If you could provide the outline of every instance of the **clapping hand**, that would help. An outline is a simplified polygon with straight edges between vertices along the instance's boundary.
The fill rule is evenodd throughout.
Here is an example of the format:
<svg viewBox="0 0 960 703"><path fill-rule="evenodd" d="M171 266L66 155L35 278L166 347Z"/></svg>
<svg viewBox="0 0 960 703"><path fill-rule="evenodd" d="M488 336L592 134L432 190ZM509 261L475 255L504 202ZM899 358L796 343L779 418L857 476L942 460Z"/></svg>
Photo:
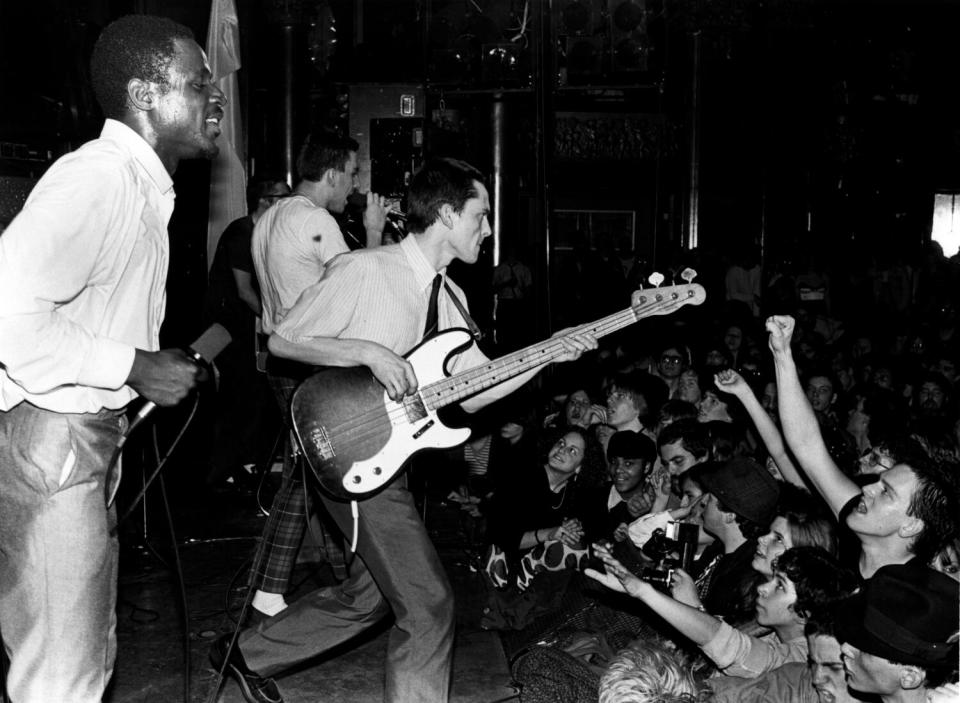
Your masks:
<svg viewBox="0 0 960 703"><path fill-rule="evenodd" d="M552 540L559 540L568 546L575 547L579 545L583 537L584 533L582 526L578 519L567 519L559 526L552 531L547 539Z"/></svg>

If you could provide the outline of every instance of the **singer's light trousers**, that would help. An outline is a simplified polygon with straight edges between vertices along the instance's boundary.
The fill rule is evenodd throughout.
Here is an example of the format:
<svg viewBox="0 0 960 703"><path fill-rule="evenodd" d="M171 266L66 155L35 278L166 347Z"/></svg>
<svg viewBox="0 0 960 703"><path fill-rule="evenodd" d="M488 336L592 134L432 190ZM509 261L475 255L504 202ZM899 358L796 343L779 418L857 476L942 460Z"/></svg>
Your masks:
<svg viewBox="0 0 960 703"><path fill-rule="evenodd" d="M114 448L127 423L119 411L102 411L96 414L61 414L42 410L24 402L9 411L0 413L0 631L10 662L6 690L14 703L99 703L111 675L116 653L116 614L118 541L108 533L115 522L115 510L106 508L106 471Z"/></svg>

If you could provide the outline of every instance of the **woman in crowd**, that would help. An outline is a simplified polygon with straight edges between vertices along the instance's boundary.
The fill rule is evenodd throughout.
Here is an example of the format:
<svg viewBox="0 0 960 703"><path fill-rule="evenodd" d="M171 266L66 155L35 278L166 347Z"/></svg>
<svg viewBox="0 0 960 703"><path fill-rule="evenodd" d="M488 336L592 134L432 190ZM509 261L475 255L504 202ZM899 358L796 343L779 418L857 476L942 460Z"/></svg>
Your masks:
<svg viewBox="0 0 960 703"><path fill-rule="evenodd" d="M571 556L577 563L586 554L583 523L592 508L590 499L597 485L604 481L603 462L599 446L588 432L578 427L568 427L551 447L541 465L527 469L518 466L514 481L491 498L488 514L488 535L491 545L488 551L487 573L497 587L511 584L510 572L517 574L517 584L525 588L539 568L563 567Z"/></svg>

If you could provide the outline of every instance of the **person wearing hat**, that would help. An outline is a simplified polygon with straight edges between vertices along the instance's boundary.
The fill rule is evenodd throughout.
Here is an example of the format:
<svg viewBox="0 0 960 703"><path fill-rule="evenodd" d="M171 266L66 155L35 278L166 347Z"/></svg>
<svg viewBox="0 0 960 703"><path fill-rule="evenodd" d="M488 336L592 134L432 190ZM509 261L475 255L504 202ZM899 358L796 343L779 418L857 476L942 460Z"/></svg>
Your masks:
<svg viewBox="0 0 960 703"><path fill-rule="evenodd" d="M840 604L837 610L836 634L843 643L841 648L849 687L858 692L877 694L884 703L926 702L930 693L955 677L958 661L957 629L960 618L960 595L957 581L931 569L913 565L890 565L881 568L867 581L858 593Z"/></svg>
<svg viewBox="0 0 960 703"><path fill-rule="evenodd" d="M848 688L841 652L841 644L836 638L833 617L829 608L818 609L807 621L804 630L808 651L807 662L791 662L770 671L757 678L747 678L731 676L712 677L706 682L710 692L709 703L864 703L863 694L856 694Z"/></svg>
<svg viewBox="0 0 960 703"><path fill-rule="evenodd" d="M722 464L712 464L701 473L700 480L704 493L700 503L702 528L714 536L723 547L723 555L714 569L704 600L704 605L708 611L735 623L749 620L753 614L757 587L763 578L751 566L757 550L759 537L766 534L774 516L780 493L778 483L760 464L746 457L737 457Z"/></svg>

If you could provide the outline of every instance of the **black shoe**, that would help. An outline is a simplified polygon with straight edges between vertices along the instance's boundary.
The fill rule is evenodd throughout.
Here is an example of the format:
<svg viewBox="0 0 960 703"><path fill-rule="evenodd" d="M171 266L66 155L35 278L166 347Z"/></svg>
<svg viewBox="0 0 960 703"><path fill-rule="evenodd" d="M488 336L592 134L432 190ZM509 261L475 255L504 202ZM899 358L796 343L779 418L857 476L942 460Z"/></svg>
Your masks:
<svg viewBox="0 0 960 703"><path fill-rule="evenodd" d="M236 680L247 703L283 703L283 699L273 679L261 677L247 667L239 647L235 645L228 660L225 656L233 634L227 633L218 638L212 644L209 656L211 663L218 672L223 668L224 661L227 661L226 672Z"/></svg>
<svg viewBox="0 0 960 703"><path fill-rule="evenodd" d="M247 610L245 619L244 620L244 628L254 628L262 622L270 618L271 616L261 611L252 605L250 605Z"/></svg>

